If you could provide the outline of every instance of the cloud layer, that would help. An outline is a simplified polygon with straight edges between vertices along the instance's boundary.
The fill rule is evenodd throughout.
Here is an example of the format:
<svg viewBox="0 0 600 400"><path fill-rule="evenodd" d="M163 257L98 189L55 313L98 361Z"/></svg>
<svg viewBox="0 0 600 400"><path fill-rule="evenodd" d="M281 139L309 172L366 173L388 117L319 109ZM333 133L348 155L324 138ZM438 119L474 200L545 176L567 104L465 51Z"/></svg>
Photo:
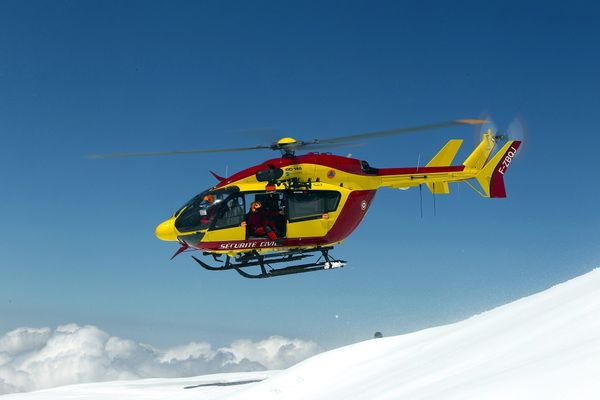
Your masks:
<svg viewBox="0 0 600 400"><path fill-rule="evenodd" d="M316 342L273 336L258 342L243 339L234 342L228 347L213 349L210 344L203 342L194 342L164 350L130 340L112 336L96 327L71 324L55 328L18 328L0 337L0 394L35 390L70 384L114 380L159 377L181 377L223 372L251 371L286 368L321 351Z"/></svg>

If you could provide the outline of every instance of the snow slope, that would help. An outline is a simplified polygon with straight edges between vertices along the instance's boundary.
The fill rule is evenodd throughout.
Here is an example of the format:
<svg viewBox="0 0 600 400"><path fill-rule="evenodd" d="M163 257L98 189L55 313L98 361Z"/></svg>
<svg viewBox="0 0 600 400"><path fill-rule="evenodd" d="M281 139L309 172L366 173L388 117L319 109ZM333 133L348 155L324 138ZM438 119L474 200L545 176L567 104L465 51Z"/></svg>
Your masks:
<svg viewBox="0 0 600 400"><path fill-rule="evenodd" d="M162 379L146 379L127 381L118 381L72 385L26 393L11 394L0 396L2 400L16 399L23 400L29 399L34 400L67 400L71 399L84 400L160 400L210 400L224 398L231 394L241 390L246 386L252 384L246 382L259 381L274 375L275 371L233 373L209 375L198 377Z"/></svg>
<svg viewBox="0 0 600 400"><path fill-rule="evenodd" d="M262 383L254 386L233 399L412 399L600 399L600 268L587 274L545 291L460 322L401 336L371 340L315 356Z"/></svg>
<svg viewBox="0 0 600 400"><path fill-rule="evenodd" d="M370 340L317 355L281 372L229 374L172 380L148 380L133 382L117 382L71 386L38 392L3 396L2 400L46 399L50 400L74 398L94 400L111 398L128 399L261 399L301 399L305 400L358 399L376 400L396 399L600 399L600 268L587 274L542 292L457 323L425 330L401 336ZM188 389L182 387L208 382L256 380L268 377L263 382L228 386L204 386Z"/></svg>

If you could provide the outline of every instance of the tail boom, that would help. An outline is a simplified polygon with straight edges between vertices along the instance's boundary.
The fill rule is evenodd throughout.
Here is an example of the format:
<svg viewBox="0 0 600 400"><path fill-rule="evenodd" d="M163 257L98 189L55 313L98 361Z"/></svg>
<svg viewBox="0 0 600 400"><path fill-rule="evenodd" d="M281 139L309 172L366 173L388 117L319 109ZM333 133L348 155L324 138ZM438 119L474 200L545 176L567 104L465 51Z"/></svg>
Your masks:
<svg viewBox="0 0 600 400"><path fill-rule="evenodd" d="M483 136L483 140L462 165L449 165L454 157L460 145L460 141L450 141L425 167L407 168L382 168L377 170L377 174L380 180L377 187L404 188L412 187L424 184L433 194L449 194L449 182L465 181L477 191L468 181L474 178L478 181L484 191L479 193L486 198L503 198L507 196L504 181L504 176L522 141L509 141L496 153L490 158L495 142L489 133Z"/></svg>

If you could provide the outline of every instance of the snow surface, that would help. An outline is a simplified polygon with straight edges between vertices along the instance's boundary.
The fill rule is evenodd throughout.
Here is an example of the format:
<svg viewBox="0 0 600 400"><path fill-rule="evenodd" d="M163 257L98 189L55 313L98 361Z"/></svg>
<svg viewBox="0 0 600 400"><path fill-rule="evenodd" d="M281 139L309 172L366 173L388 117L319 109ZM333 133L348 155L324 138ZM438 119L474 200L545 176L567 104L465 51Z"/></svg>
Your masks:
<svg viewBox="0 0 600 400"><path fill-rule="evenodd" d="M68 400L72 399L85 400L109 399L114 400L167 400L192 399L196 400L221 399L241 390L249 384L243 383L249 381L259 381L274 375L276 371L263 371L261 372L231 373L210 375L198 377L162 379L145 379L129 381L118 381L72 385L26 393L12 394L1 396L2 400L16 399L23 400L27 399L38 400ZM228 386L220 386L225 383L234 383ZM209 386L192 387L199 385L213 385Z"/></svg>
<svg viewBox="0 0 600 400"><path fill-rule="evenodd" d="M258 399L348 400L357 399L379 400L394 399L600 399L600 268L587 274L542 292L457 323L400 336L370 340L317 355L283 371L226 374L180 379L157 379L68 386L49 390L3 396L1 400L74 399L208 399L219 400ZM188 389L182 387L207 383L259 380L264 378L263 382L226 386L204 386Z"/></svg>

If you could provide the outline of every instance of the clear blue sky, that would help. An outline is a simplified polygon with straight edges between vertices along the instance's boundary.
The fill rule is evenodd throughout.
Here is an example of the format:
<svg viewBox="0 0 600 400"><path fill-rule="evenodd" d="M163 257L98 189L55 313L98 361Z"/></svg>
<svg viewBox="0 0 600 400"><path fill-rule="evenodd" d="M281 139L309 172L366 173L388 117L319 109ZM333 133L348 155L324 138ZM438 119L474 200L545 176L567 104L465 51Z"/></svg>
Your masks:
<svg viewBox="0 0 600 400"><path fill-rule="evenodd" d="M455 321L542 289L585 272L600 264L598 194L598 111L600 107L600 33L597 22L600 9L595 2L329 2L17 1L3 0L0 9L0 333L21 326L50 326L70 322L95 324L110 333L163 346L203 339L219 346L239 337L258 339L274 334L315 340L328 348L367 338L378 330L390 335ZM346 269L261 281L245 280L233 273L211 273L198 269L187 255L168 261L177 246L157 240L153 228L193 195L215 184L207 169L232 172L274 156L268 153L101 160L83 158L90 153L224 147L263 144L262 139L240 134L240 130L275 126L298 138L321 138L480 115L482 111L492 112L499 126L506 126L517 112L525 116L531 133L525 155L508 171L506 200L484 200L464 185L447 197L437 196L437 217L432 216L431 195L424 192L424 219L419 218L419 191L380 190L364 222L334 254L349 261ZM362 147L341 149L378 167L414 166L419 156L428 160L449 138L465 138L461 158L475 145L474 131L467 127L419 135L380 139Z"/></svg>

